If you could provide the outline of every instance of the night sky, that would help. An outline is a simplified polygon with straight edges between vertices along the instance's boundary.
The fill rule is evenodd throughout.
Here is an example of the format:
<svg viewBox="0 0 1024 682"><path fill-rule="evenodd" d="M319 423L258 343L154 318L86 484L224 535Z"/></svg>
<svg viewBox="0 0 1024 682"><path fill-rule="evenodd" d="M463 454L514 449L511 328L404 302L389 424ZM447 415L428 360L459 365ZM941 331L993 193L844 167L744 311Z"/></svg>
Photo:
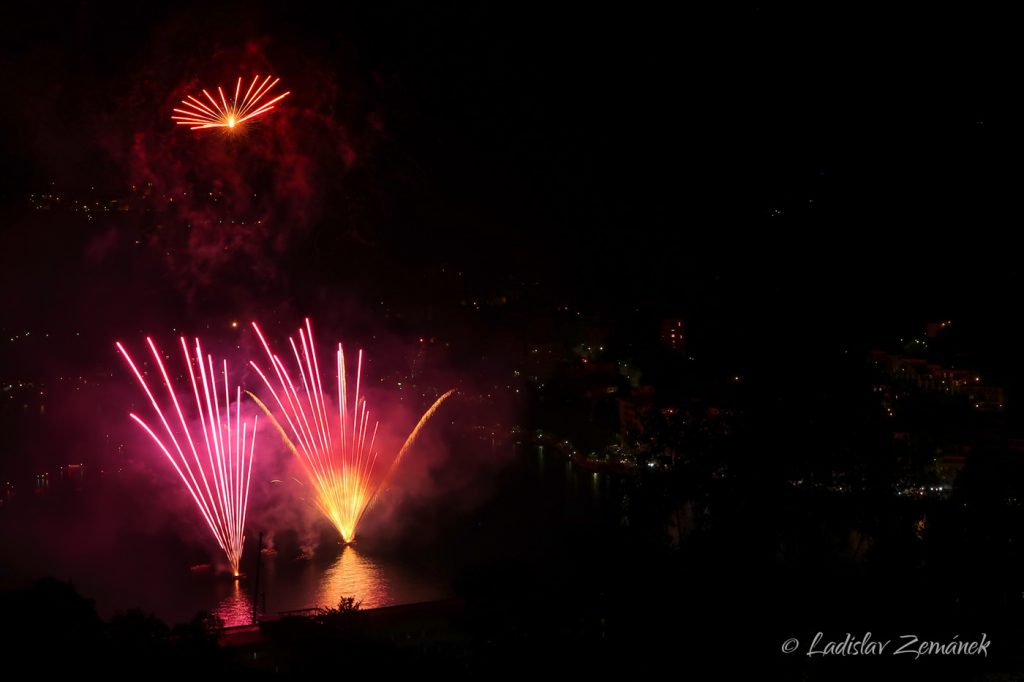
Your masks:
<svg viewBox="0 0 1024 682"><path fill-rule="evenodd" d="M7 169L0 189L3 379L19 381L113 372L112 339L217 331L233 320L268 319L289 331L306 314L362 343L379 334L400 341L439 333L457 344L443 365L467 377L501 368L501 350L540 339L557 310L573 310L580 322L614 330L622 344L653 333L662 317L687 318L691 352L720 370L761 376L766 387L794 381L793 368L896 345L932 320L956 319L972 364L1012 388L1023 383L1015 305L1021 277L1013 239L1019 171L1012 53L992 16L835 11L818 14L742 8L666 16L654 8L580 11L524 4L414 8L388 3L359 3L306 12L274 4L115 7L85 3L52 13L20 8L0 51L0 77L8 97L0 113L0 153ZM178 129L168 117L182 95L253 72L278 74L291 94L278 111L236 138ZM486 305L508 300L498 315Z"/></svg>
<svg viewBox="0 0 1024 682"><path fill-rule="evenodd" d="M0 389L0 478L28 489L40 470L77 462L119 475L86 489L15 498L39 518L0 517L0 589L9 564L26 580L147 538L167 552L110 568L121 601L146 597L150 571L188 579L173 561L209 550L165 509L180 506L123 413L141 399L113 345L194 335L239 366L259 351L247 323L257 319L279 343L309 315L325 338L372 349L371 372L386 397L407 381L396 415L408 421L448 387L460 392L412 465L409 487L378 515L378 549L393 541L412 571L442 565L474 590L470 565L516 547L502 568L525 594L531 574L570 617L597 613L603 647L606 611L625 651L644 650L647 638L620 624L693 608L700 626L748 607L767 623L782 612L801 627L828 614L930 618L1021 614L1021 489L1024 424L1019 223L1022 158L1018 22L983 9L879 9L667 8L655 3L556 7L549 3L454 3L342 2L316 8L280 2L20 5L0 18ZM632 474L610 485L584 473L587 491L622 485L623 509L601 510L622 550L609 552L576 523L553 523L545 494L562 495L561 478L541 494L512 475L512 444L556 448L561 426L599 452L616 440L626 453L629 415L656 404L659 427L640 426ZM184 95L272 73L291 94L270 114L229 135L177 127L169 117ZM947 395L924 385L948 368L973 372L1000 402L995 409L958 399L949 422L932 408ZM675 555L645 543L663 530L666 500L693 515L694 541L676 539ZM910 387L866 362L872 350L931 363L926 379ZM257 523L294 530L307 521L283 492L252 513ZM929 476L943 456L968 472L934 497L900 497ZM830 606L815 590L830 590L833 568L865 579ZM685 353L665 348L662 324L685 319ZM853 537L875 544L865 568L841 549ZM920 609L904 611L901 575L927 572L910 601ZM105 558L81 568L86 585L107 582ZM504 456L457 459L460 452L496 445L506 438ZM728 568L750 560L748 581L732 583ZM946 324L925 353L926 324ZM782 629L761 643L775 656ZM629 588L602 590L621 573Z"/></svg>
<svg viewBox="0 0 1024 682"><path fill-rule="evenodd" d="M28 194L53 188L85 200L92 185L117 193L133 181L124 153L138 131L166 131L170 94L186 82L226 81L245 60L275 69L294 92L291 107L328 119L353 156L349 163L316 166L320 206L303 237L283 254L289 265L315 250L318 262L302 285L347 281L335 263L362 245L399 291L442 263L461 269L481 288L501 287L502 277L536 276L552 297L569 296L599 310L645 299L659 306L704 309L719 319L771 307L799 318L838 318L848 323L964 312L1003 298L1016 281L1012 254L1003 246L1015 211L1009 191L1016 181L1012 57L991 16L781 12L757 8L662 16L654 9L569 11L520 4L409 9L392 3L365 3L308 13L251 3L207 9L185 4L121 9L86 3L59 13L19 11L3 47L4 106L2 148L8 171L2 194L6 232L16 235L28 209ZM46 273L31 289L64 289L65 268L39 253L27 264L16 248L5 248L4 271Z"/></svg>
<svg viewBox="0 0 1024 682"><path fill-rule="evenodd" d="M664 15L653 7L582 11L523 4L411 8L389 3L358 3L306 12L275 4L114 7L85 3L55 12L18 8L0 50L5 105L0 112L0 151L6 167L0 191L3 376L15 381L111 370L111 339L223 329L229 320L271 317L288 329L307 314L360 340L378 333L406 339L440 331L468 348L479 337L499 353L504 343L528 343L558 308L573 310L581 320L618 329L652 330L660 317L685 316L694 353L725 371L762 372L769 385L800 363L891 346L936 319L958 320L974 365L1015 387L1023 374L1018 348L1019 255L1011 245L1019 206L1013 193L1020 179L1012 50L992 15L838 12L812 13L743 8ZM169 111L184 94L252 72L277 73L292 93L279 110L236 139L173 127ZM473 318L474 306L502 298L510 303L502 320ZM481 370L468 351L448 362L465 373Z"/></svg>
<svg viewBox="0 0 1024 682"><path fill-rule="evenodd" d="M1005 341L1016 334L1017 254L1007 245L1018 208L1010 191L1020 179L1011 50L991 15L846 12L811 13L739 8L662 16L656 8L577 11L525 4L412 8L390 3L342 4L335 9L299 12L275 4L139 6L125 9L86 3L55 13L19 9L2 48L4 185L0 188L3 223L3 333L57 324L86 327L96 355L122 330L151 329L168 315L203 317L308 297L386 300L414 311L460 297L520 296L527 311L565 303L616 321L636 310L685 315L709 333L704 352L729 357L769 346L766 355L801 347L811 335L867 346L908 334L929 319L973 317L982 338ZM56 191L68 202L123 197L131 185L156 177L158 190L213 187L233 161L242 185L292 198L243 203L218 219L267 219L260 233L240 230L212 247L243 247L244 256L202 259L183 249L182 215L147 222L149 248L131 250L135 226L33 212L29 194ZM188 85L228 82L240 71L262 68L280 74L293 94L284 112L259 132L280 131L283 146L255 140L255 159L231 147L210 167L206 142L170 125L169 111ZM1016 350L997 342L987 350L1012 363ZM279 192L280 182L294 181L297 191ZM165 247L175 253L174 263L160 262Z"/></svg>

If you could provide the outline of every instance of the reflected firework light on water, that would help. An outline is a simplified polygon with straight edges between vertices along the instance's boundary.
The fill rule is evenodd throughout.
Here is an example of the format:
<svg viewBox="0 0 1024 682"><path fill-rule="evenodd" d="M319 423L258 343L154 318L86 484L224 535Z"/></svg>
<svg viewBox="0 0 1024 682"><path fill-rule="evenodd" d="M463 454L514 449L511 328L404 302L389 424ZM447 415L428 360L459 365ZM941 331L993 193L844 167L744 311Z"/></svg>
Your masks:
<svg viewBox="0 0 1024 682"><path fill-rule="evenodd" d="M195 339L194 358L184 337L179 338L188 369L195 405L194 413L187 409L192 400L179 401L158 349L152 339L147 337L146 341L167 394L162 405L151 389L143 373L120 342L115 344L138 379L160 423L156 430L134 412L129 414L150 437L172 464L226 556L234 575L238 576L244 541L244 528L255 448L255 435L258 417L254 416L251 423L243 421L241 411L241 388L237 386L232 403L226 359L222 364L223 405L212 355L203 355L199 339ZM193 434L196 424L194 414L198 414L202 437ZM205 447L205 458L199 454Z"/></svg>
<svg viewBox="0 0 1024 682"><path fill-rule="evenodd" d="M186 109L175 108L171 117L179 125L187 125L192 130L216 128L225 128L232 130L246 122L268 113L274 109L274 105L291 93L286 92L267 101L268 94L281 79L275 79L271 82L272 76L268 76L260 83L260 75L256 76L242 95L243 82L240 76L237 81L234 96L229 104L222 88L217 86L218 98L214 98L206 89L201 90L208 103L189 94L181 103Z"/></svg>
<svg viewBox="0 0 1024 682"><path fill-rule="evenodd" d="M362 385L362 349L357 354L355 386L350 388L343 345L339 343L336 352L337 408L330 407L324 393L310 322L307 318L304 329L299 329L299 344L293 337L289 339L299 377L296 384L283 361L274 354L257 324L252 324L270 362L277 380L277 387L255 362L250 362L273 397L272 404L283 418L284 426L259 396L248 393L272 420L285 442L300 461L309 481L316 491L314 504L334 525L346 543L355 540L357 526L416 439L422 428L443 402L454 393L454 389L442 394L422 416L388 467L377 466L376 438L380 422L375 420L371 429L371 414L366 399L360 393ZM332 427L335 412L337 416L336 426Z"/></svg>

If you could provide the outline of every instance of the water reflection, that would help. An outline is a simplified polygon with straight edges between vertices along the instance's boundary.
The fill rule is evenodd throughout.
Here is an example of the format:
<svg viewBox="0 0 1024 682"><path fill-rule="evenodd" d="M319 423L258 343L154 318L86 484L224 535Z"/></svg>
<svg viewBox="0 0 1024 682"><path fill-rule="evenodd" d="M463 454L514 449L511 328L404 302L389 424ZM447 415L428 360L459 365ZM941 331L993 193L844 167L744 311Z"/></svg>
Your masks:
<svg viewBox="0 0 1024 682"><path fill-rule="evenodd" d="M394 602L389 593L389 581L379 565L363 555L352 545L345 545L335 562L323 572L318 582L317 605L325 607L336 607L342 597L350 596L362 601L362 608L372 608L387 605Z"/></svg>
<svg viewBox="0 0 1024 682"><path fill-rule="evenodd" d="M234 626L252 623L252 604L249 594L241 586L239 580L234 580L232 585L230 593L220 601L213 610L214 614L222 619L226 627Z"/></svg>
<svg viewBox="0 0 1024 682"><path fill-rule="evenodd" d="M440 575L426 575L405 568L399 563L359 551L353 546L344 546L338 555L326 560L292 560L279 557L264 557L261 569L259 605L261 612L271 616L318 607L337 607L341 597L354 597L365 608L370 608L438 599L449 595L447 581ZM251 620L252 592L256 583L251 579L238 584L218 583L211 595L209 582L194 593L201 600L205 593L206 605L214 603L213 612L224 620L226 625L248 624ZM177 617L194 614L195 610L182 609L185 613ZM176 600L176 605L181 606L185 600Z"/></svg>

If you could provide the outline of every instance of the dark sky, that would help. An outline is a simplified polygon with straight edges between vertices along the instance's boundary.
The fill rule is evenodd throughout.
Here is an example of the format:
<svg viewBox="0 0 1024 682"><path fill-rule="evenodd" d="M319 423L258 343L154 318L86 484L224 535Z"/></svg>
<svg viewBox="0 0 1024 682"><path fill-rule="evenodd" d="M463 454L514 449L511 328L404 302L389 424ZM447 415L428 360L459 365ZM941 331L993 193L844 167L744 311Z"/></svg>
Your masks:
<svg viewBox="0 0 1024 682"><path fill-rule="evenodd" d="M20 3L0 14L0 476L24 483L42 469L75 462L121 470L133 496L103 495L92 517L55 506L52 521L75 552L95 553L94 536L165 519L136 479L155 471L151 486L164 488L163 469L124 412L143 400L112 344L119 338L138 354L148 333L167 349L178 334L202 335L205 349L239 367L260 353L245 323L255 318L279 345L308 314L322 335L372 350L372 376L406 376L425 336L452 342L449 350L419 358L421 385L480 397L508 379L528 344L561 333L565 350L603 329L629 359L637 346L656 347L661 318L683 316L696 367L715 380L742 374L756 430L818 447L817 434L843 444L844 404L857 396L833 369L860 371L869 348L892 348L931 320L954 320L969 365L1008 390L1008 433L1024 433L1020 248L1021 134L1019 20L963 4L955 11L847 5L807 12L732 5L694 11L688 3L495 3L275 3ZM171 110L184 95L255 74L275 73L291 94L277 110L235 135L199 134L172 125ZM25 524L9 547L42 565L64 544ZM478 409L498 414L472 423L517 425L523 403L509 391ZM468 488L478 474L471 466L457 483ZM760 442L750 456L766 463Z"/></svg>
<svg viewBox="0 0 1024 682"><path fill-rule="evenodd" d="M1020 180L1016 56L1005 18L982 12L917 14L849 8L815 12L744 8L670 13L656 5L574 9L517 3L407 7L398 3L346 3L314 10L277 2L217 6L182 3L117 8L83 2L58 11L23 7L6 24L0 71L5 97L0 143L7 179L1 188L5 279L5 329L85 308L94 323L101 288L137 289L147 293L126 305L134 316L149 302L162 315L220 313L210 286L242 281L227 307L238 307L246 292L269 299L328 296L333 286L414 307L435 296L491 295L530 280L549 299L568 299L613 317L638 305L720 320L748 317L759 330L774 320L841 331L866 326L886 331L932 317L973 315L988 320L1013 312L1020 283L1013 240ZM213 84L260 66L272 68L293 92L286 111L254 135L286 134L298 141L276 157L277 146L254 140L252 153L225 146L224 158L246 161L241 177L265 194L279 190L280 173L302 160L308 167L295 205L246 206L236 214L274 214L279 222L259 239L274 243L248 261L196 272L159 262L158 249L183 247L169 237L144 253L125 251L124 226L111 229L106 251L104 224L65 213L33 218L28 195L53 188L72 198L118 195L139 178L139 137L150 145L145 169L164 185L210 181L191 171L172 180L171 162L200 168L219 138L194 139L170 126L168 107L188 83ZM175 214L157 228L165 235L185 219ZM101 324L123 329L116 314L104 312ZM284 228L299 206L314 208ZM187 287L165 282L188 277Z"/></svg>

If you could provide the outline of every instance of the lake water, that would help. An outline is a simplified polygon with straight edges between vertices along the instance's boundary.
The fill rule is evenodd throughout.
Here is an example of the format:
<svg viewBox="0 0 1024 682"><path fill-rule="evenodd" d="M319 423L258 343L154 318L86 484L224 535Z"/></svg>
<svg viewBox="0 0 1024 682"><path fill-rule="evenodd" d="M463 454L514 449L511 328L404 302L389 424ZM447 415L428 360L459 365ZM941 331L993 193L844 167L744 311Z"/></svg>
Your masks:
<svg viewBox="0 0 1024 682"><path fill-rule="evenodd" d="M265 607L268 614L318 607L336 607L343 597L352 597L361 602L362 609L432 600L449 596L448 585L436 576L419 575L406 569L396 561L372 556L360 551L355 545L343 546L334 560L320 561L310 560L288 561L275 557L264 557L260 575L261 610ZM211 585L210 603L216 602L214 606L206 606L229 626L251 623L254 578L243 581L226 581ZM195 611L204 605L197 603Z"/></svg>
<svg viewBox="0 0 1024 682"><path fill-rule="evenodd" d="M390 553L397 547L323 545L311 558L299 559L291 552L262 557L260 583L260 606L268 615L317 607L336 607L341 597L353 597L367 608L453 597L452 576L467 565L480 562L531 561L545 568L564 547L565 534L591 534L621 523L622 495L615 477L578 469L557 453L526 445L515 448L498 444L474 456L495 456L503 463L480 488L479 500L444 517L449 500L437 499L421 511L434 535L403 556ZM158 533L124 527L124 520L133 516L119 504L107 507L105 500L116 502L124 495L113 483L107 488L66 495L34 496L0 511L0 532L6 555L0 571L0 587L22 584L46 575L73 582L81 594L94 600L101 617L137 607L172 624L189 620L200 611L213 611L229 626L250 623L255 585L255 540L247 549L243 561L248 577L240 581L208 571L187 570L194 547L170 527Z"/></svg>

